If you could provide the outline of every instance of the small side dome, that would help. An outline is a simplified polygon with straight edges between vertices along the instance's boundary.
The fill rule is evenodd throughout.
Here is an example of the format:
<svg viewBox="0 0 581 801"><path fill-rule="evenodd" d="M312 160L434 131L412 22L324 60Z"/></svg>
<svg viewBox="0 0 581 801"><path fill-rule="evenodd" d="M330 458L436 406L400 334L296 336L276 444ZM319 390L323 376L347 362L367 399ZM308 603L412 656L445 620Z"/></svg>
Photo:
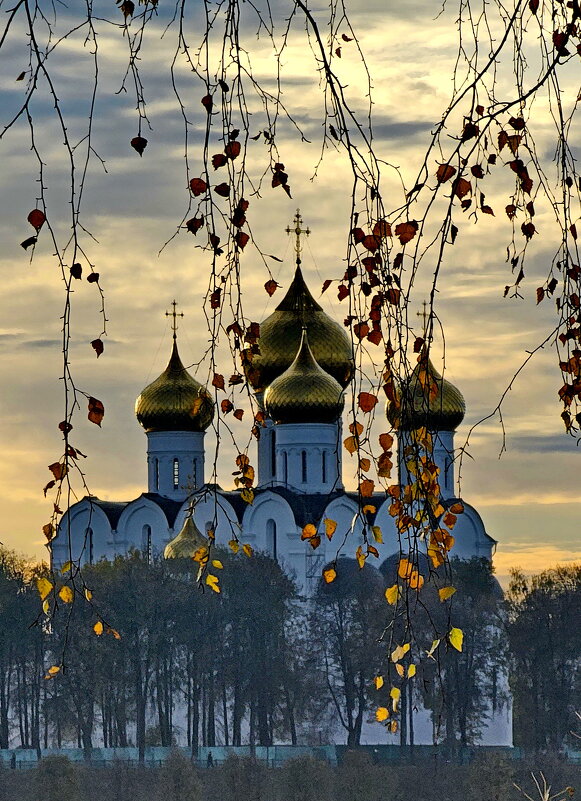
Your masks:
<svg viewBox="0 0 581 801"><path fill-rule="evenodd" d="M410 430L426 427L429 431L454 431L463 421L466 408L464 397L458 388L441 376L425 353L420 355L419 361L408 380L403 382L397 393L397 402L388 404L387 417L395 429Z"/></svg>
<svg viewBox="0 0 581 801"><path fill-rule="evenodd" d="M340 384L317 363L309 346L307 331L303 330L299 351L290 367L267 388L265 395L265 407L268 414L276 423L333 423L340 417L344 406L343 390Z"/></svg>
<svg viewBox="0 0 581 801"><path fill-rule="evenodd" d="M302 329L306 325L309 340L315 359L322 368L336 379L342 388L346 388L354 375L354 361L352 343L344 328L326 314L312 296L304 280L301 269L297 266L294 278L285 296L276 309L261 325L258 343L260 351L244 367L248 381L256 392L262 392L291 365L300 346Z"/></svg>
<svg viewBox="0 0 581 801"><path fill-rule="evenodd" d="M164 550L164 559L191 559L200 548L208 546L207 538L202 535L193 520L192 516L188 516L181 530L176 537L167 544Z"/></svg>
<svg viewBox="0 0 581 801"><path fill-rule="evenodd" d="M156 431L184 431L201 432L206 430L211 423L214 415L214 403L208 391L187 372L180 359L175 338L174 339L172 354L166 370L153 382L146 387L136 400L135 412L138 421L148 433Z"/></svg>

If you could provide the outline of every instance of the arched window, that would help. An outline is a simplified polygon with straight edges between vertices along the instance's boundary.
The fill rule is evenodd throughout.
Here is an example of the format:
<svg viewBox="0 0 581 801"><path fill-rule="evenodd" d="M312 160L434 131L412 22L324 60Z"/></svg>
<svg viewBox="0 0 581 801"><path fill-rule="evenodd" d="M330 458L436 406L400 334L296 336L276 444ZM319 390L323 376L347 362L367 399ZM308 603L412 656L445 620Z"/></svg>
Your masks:
<svg viewBox="0 0 581 801"><path fill-rule="evenodd" d="M285 484L288 483L288 458L287 453L285 450L283 453L283 481Z"/></svg>
<svg viewBox="0 0 581 801"><path fill-rule="evenodd" d="M322 483L325 484L327 483L327 453L324 449L322 452Z"/></svg>
<svg viewBox="0 0 581 801"><path fill-rule="evenodd" d="M144 525L142 531L142 554L147 563L151 564L153 560L152 541L152 537L151 526L147 525Z"/></svg>
<svg viewBox="0 0 581 801"><path fill-rule="evenodd" d="M198 467L197 459L193 459L192 472L192 489L197 489L197 465Z"/></svg>
<svg viewBox="0 0 581 801"><path fill-rule="evenodd" d="M155 491L159 490L159 459L157 458L156 457L154 465L155 481Z"/></svg>
<svg viewBox="0 0 581 801"><path fill-rule="evenodd" d="M277 533L276 522L270 518L266 524L266 547L269 554L274 560L277 560Z"/></svg>
<svg viewBox="0 0 581 801"><path fill-rule="evenodd" d="M92 565L94 562L94 542L93 529L89 527L86 531L86 538L85 545L86 551L88 555L88 563Z"/></svg>
<svg viewBox="0 0 581 801"><path fill-rule="evenodd" d="M301 463L302 483L305 484L307 483L307 453L303 450L301 453Z"/></svg>
<svg viewBox="0 0 581 801"><path fill-rule="evenodd" d="M270 435L270 446L271 468L271 476L274 478L276 475L276 454L275 433L275 429L273 428Z"/></svg>
<svg viewBox="0 0 581 801"><path fill-rule="evenodd" d="M179 462L178 458L174 458L173 463L173 485L174 489L179 489Z"/></svg>

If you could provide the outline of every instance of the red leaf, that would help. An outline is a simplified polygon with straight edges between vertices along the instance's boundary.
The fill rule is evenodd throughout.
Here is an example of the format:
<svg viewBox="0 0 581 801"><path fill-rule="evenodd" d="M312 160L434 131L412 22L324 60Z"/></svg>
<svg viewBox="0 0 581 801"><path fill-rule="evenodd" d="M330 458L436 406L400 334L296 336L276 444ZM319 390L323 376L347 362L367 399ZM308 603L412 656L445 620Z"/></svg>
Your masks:
<svg viewBox="0 0 581 801"><path fill-rule="evenodd" d="M341 52L342 48L340 46L335 49L335 53L337 57L341 58Z"/></svg>
<svg viewBox="0 0 581 801"><path fill-rule="evenodd" d="M539 0L529 0L529 8L533 14L536 14L538 10L539 6Z"/></svg>
<svg viewBox="0 0 581 801"><path fill-rule="evenodd" d="M221 401L220 407L223 414L228 414L234 407L232 403L229 399L226 398Z"/></svg>
<svg viewBox="0 0 581 801"><path fill-rule="evenodd" d="M223 153L219 153L213 155L211 160L214 170L226 165L227 163L227 157Z"/></svg>
<svg viewBox="0 0 581 801"><path fill-rule="evenodd" d="M88 419L92 422L100 427L105 412L104 407L101 401L93 397L89 397L88 402Z"/></svg>
<svg viewBox="0 0 581 801"><path fill-rule="evenodd" d="M531 222L526 223L522 223L521 228L522 232L529 241L534 234L536 230L535 225Z"/></svg>
<svg viewBox="0 0 581 801"><path fill-rule="evenodd" d="M352 41L352 38L346 35L347 34L342 34L342 37L341 37L343 41L348 42Z"/></svg>
<svg viewBox="0 0 581 801"><path fill-rule="evenodd" d="M365 392L360 392L358 398L358 405L361 410L366 413L371 412L377 403L379 398L373 394Z"/></svg>
<svg viewBox="0 0 581 801"><path fill-rule="evenodd" d="M399 289L394 287L390 287L386 293L386 298L388 302L394 305L399 305L401 293Z"/></svg>
<svg viewBox="0 0 581 801"><path fill-rule="evenodd" d="M340 284L338 288L338 297L339 301L341 301L347 297L349 296L349 291L348 287L343 284Z"/></svg>
<svg viewBox="0 0 581 801"><path fill-rule="evenodd" d="M142 156L148 142L148 140L141 136L137 136L132 139L130 143L134 150L141 156Z"/></svg>
<svg viewBox="0 0 581 801"><path fill-rule="evenodd" d="M207 189L207 185L205 181L201 178L194 178L190 180L190 188L194 196L196 197L204 193Z"/></svg>
<svg viewBox="0 0 581 801"><path fill-rule="evenodd" d="M370 330L369 325L365 322L359 322L353 326L354 333L360 340L367 336Z"/></svg>
<svg viewBox="0 0 581 801"><path fill-rule="evenodd" d="M249 235L242 231L238 231L234 238L235 241L240 250L244 250L244 249L250 238Z"/></svg>
<svg viewBox="0 0 581 801"><path fill-rule="evenodd" d="M195 235L199 229L203 226L204 222L204 217L194 217L187 221L186 222L186 227L189 232Z"/></svg>
<svg viewBox="0 0 581 801"><path fill-rule="evenodd" d="M211 293L210 298L210 305L212 309L217 309L220 307L221 291L222 291L220 287L218 287Z"/></svg>
<svg viewBox="0 0 581 801"><path fill-rule="evenodd" d="M234 417L240 421L241 421L243 417L244 411L243 409L236 409L233 414Z"/></svg>
<svg viewBox="0 0 581 801"><path fill-rule="evenodd" d="M516 118L511 116L509 123L513 129L519 131L525 129L525 120L521 117Z"/></svg>
<svg viewBox="0 0 581 801"><path fill-rule="evenodd" d="M541 287L540 287L536 289L537 305L541 302L544 298L545 293L543 288Z"/></svg>
<svg viewBox="0 0 581 801"><path fill-rule="evenodd" d="M211 96L212 95L205 95L201 100L202 105L206 108L207 113L210 114L212 110L213 104L213 100Z"/></svg>
<svg viewBox="0 0 581 801"><path fill-rule="evenodd" d="M329 287L331 285L332 281L331 279L326 279L323 284L321 292L321 294L325 292Z"/></svg>
<svg viewBox="0 0 581 801"><path fill-rule="evenodd" d="M360 244L358 243L362 242L365 237L365 233L364 233L363 229L356 227L351 231L355 244Z"/></svg>
<svg viewBox="0 0 581 801"><path fill-rule="evenodd" d="M219 247L220 241L220 237L214 233L209 234L209 240L212 247L217 255L221 255L222 251Z"/></svg>
<svg viewBox="0 0 581 801"><path fill-rule="evenodd" d="M401 244L404 245L413 239L418 230L418 223L415 221L407 221L409 222L400 223L396 226L395 231L396 236L398 237Z"/></svg>
<svg viewBox="0 0 581 801"><path fill-rule="evenodd" d="M510 204L506 206L505 210L508 217L511 221L516 216L517 208L514 204Z"/></svg>
<svg viewBox="0 0 581 801"><path fill-rule="evenodd" d="M46 220L45 214L39 209L33 209L28 215L27 219L30 224L35 228L38 233Z"/></svg>
<svg viewBox="0 0 581 801"><path fill-rule="evenodd" d="M369 251L374 252L378 250L380 245L379 239L375 236L371 235L366 235L362 241L362 245Z"/></svg>
<svg viewBox="0 0 581 801"><path fill-rule="evenodd" d="M58 427L61 432L65 433L65 434L70 432L73 428L72 424L67 421L63 421L59 423Z"/></svg>
<svg viewBox="0 0 581 801"><path fill-rule="evenodd" d="M90 343L93 348L96 352L97 358L103 353L104 349L104 345L101 339L97 338Z"/></svg>
<svg viewBox="0 0 581 801"><path fill-rule="evenodd" d="M499 132L498 138L498 142L499 150L502 150L507 143L508 141L508 134L503 130Z"/></svg>
<svg viewBox="0 0 581 801"><path fill-rule="evenodd" d="M219 195L223 197L228 197L230 193L230 185L224 182L214 187L214 191Z"/></svg>
<svg viewBox="0 0 581 801"><path fill-rule="evenodd" d="M367 340L376 346L379 345L383 337L381 330L372 330L367 337Z"/></svg>
<svg viewBox="0 0 581 801"><path fill-rule="evenodd" d="M215 373L213 377L212 384L216 388L221 390L225 390L225 383L223 375Z"/></svg>
<svg viewBox="0 0 581 801"><path fill-rule="evenodd" d="M272 296L276 290L279 286L278 284L275 280L271 279L265 283L264 287L269 296Z"/></svg>
<svg viewBox="0 0 581 801"><path fill-rule="evenodd" d="M457 171L455 167L449 164L441 164L438 168L436 175L438 183L443 183L450 179L454 176Z"/></svg>
<svg viewBox="0 0 581 801"><path fill-rule="evenodd" d="M225 148L225 153L228 158L233 160L240 154L241 150L241 146L240 142L236 141L230 141Z"/></svg>
<svg viewBox="0 0 581 801"><path fill-rule="evenodd" d="M388 222L383 219L379 219L375 224L373 230L373 236L379 239L392 236L391 226Z"/></svg>

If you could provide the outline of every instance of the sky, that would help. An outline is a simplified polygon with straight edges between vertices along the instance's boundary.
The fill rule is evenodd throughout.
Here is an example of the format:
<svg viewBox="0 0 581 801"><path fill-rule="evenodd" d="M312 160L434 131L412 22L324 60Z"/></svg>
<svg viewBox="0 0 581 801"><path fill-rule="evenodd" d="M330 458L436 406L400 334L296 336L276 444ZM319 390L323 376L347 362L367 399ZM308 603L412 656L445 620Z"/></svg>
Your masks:
<svg viewBox="0 0 581 801"><path fill-rule="evenodd" d="M96 240L89 247L105 292L108 323L104 354L97 360L89 344L101 332L100 299L94 286L79 280L72 298L71 364L78 388L104 401L106 412L101 430L87 422L83 405L70 440L87 456L82 465L90 491L104 500L130 500L146 489L145 435L134 418L134 402L139 392L165 368L171 347L171 331L165 313L174 297L185 314L178 333L183 363L196 364L209 344L201 307L210 258L183 229L167 246L187 206L182 120L167 73L173 47L170 33L160 37L171 14L160 1L160 17L145 37L142 55L144 88L152 130L142 159L128 145L138 128L132 94L119 91L127 61L126 41L118 27L99 21L100 80L93 134L95 147L107 170L95 159L87 174L84 221ZM42 527L50 515L52 500L41 491L51 476L46 466L59 459L61 446L57 424L63 417L61 334L63 284L47 236L41 236L32 262L19 243L33 233L26 219L38 195L38 166L31 151L26 121L22 118L0 141L0 377L1 383L0 542L37 559L46 556ZM557 396L560 376L554 350L549 344L530 361L502 405L505 437L497 417L474 429L462 468L461 494L481 512L488 532L499 542L494 565L504 583L512 566L531 573L581 558L577 527L581 508L577 445L564 433ZM542 342L554 326L551 301L536 307L536 289L543 281L559 235L548 210L538 201L537 226L542 235L530 242L528 270L520 298L502 298L505 285L512 282L505 258L509 229L502 211L506 187L500 182L486 198L499 212L475 225L462 219L457 243L445 258L436 308L446 336L446 376L460 388L466 399L467 415L456 436L456 447L462 446L472 425L490 413L529 351ZM304 251L304 275L315 296L330 315L341 320L346 313L332 290L319 297L323 280L343 273L351 189L343 154L329 149L313 180L320 153L322 98L315 66L298 27L284 55L283 101L311 143L299 142L290 125L280 122L279 149L290 176L293 199L265 184L262 195L251 199L253 234L264 252L282 259L268 263L281 288L270 299L262 287L269 273L250 244L242 257L243 296L248 319L261 321L275 308L294 273L292 244L284 231L298 206L312 232ZM372 75L375 149L386 163L398 165L409 189L449 95L455 54L455 11L447 9L435 19L431 0L397 3L354 2L351 19ZM53 57L55 82L74 141L83 137L91 89L91 61L82 31L64 42ZM61 237L67 234L66 162L51 103L40 94L30 105L45 171L50 220ZM28 62L17 25L0 54L0 117L3 123L22 100L25 83L14 80ZM353 42L344 44L337 69L354 109L365 112L365 83ZM201 88L182 64L175 73L193 121L190 159L193 176L199 168ZM256 24L247 21L242 30L252 55L255 76L274 89L273 60L267 41L255 37ZM540 97L534 115L539 150L549 157L556 143L545 98ZM233 447L225 442L219 458L219 481L230 489ZM264 142L250 142L249 168L258 176L267 163ZM410 311L418 311L429 287L430 268L418 278ZM393 169L384 167L384 196L400 191ZM577 96L574 79L564 78L564 100ZM258 105L251 106L257 131L263 127ZM96 2L97 13L111 16L111 8ZM501 92L510 89L500 63ZM284 3L274 4L274 14L287 15ZM243 440L248 423L235 423ZM206 380L208 367L202 365L197 378ZM196 33L196 19L190 21L192 41ZM436 338L435 363L443 342Z"/></svg>

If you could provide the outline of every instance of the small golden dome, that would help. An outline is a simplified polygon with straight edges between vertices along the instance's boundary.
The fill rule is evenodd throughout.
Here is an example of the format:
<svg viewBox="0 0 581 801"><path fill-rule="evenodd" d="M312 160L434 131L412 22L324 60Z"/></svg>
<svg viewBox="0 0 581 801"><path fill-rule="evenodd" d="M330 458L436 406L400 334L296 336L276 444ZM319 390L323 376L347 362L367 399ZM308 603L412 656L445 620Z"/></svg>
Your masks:
<svg viewBox="0 0 581 801"><path fill-rule="evenodd" d="M268 415L277 423L331 423L336 421L341 414L344 406L343 389L339 383L317 363L309 346L307 331L304 328L298 352L290 367L267 388L265 395L265 405Z"/></svg>
<svg viewBox="0 0 581 801"><path fill-rule="evenodd" d="M202 535L190 515L186 519L182 528L178 535L167 544L164 550L164 559L191 559L198 550L203 547L207 548L208 544L207 538Z"/></svg>
<svg viewBox="0 0 581 801"><path fill-rule="evenodd" d="M153 382L146 387L136 400L135 412L139 422L147 432L158 431L189 431L198 432L205 431L212 421L214 413L214 402L206 389L187 372L180 359L175 338L174 339L172 354L166 370Z"/></svg>
<svg viewBox="0 0 581 801"><path fill-rule="evenodd" d="M403 382L397 393L397 402L388 404L387 417L395 429L410 430L425 427L430 431L454 431L463 420L466 408L464 397L458 388L441 376L425 353L420 355L419 361L408 380Z"/></svg>
<svg viewBox="0 0 581 801"><path fill-rule="evenodd" d="M352 344L344 328L328 316L314 299L305 283L300 267L297 266L294 278L285 296L274 312L262 323L258 343L260 353L253 356L251 362L244 366L247 379L256 392L264 390L292 364L300 345L303 325L306 325L309 340L314 357L323 370L333 376L344 389L351 381L354 371L354 362Z"/></svg>

